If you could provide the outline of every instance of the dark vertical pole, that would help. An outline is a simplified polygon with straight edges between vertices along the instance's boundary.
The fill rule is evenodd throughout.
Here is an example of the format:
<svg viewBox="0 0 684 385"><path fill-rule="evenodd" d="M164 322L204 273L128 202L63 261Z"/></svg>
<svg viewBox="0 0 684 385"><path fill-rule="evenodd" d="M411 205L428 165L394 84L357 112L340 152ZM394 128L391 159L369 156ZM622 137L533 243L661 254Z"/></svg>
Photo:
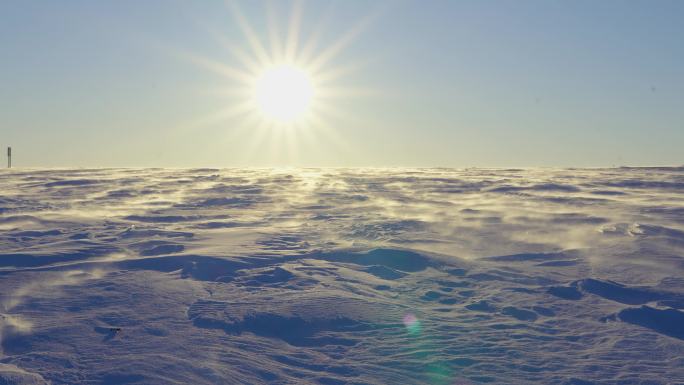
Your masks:
<svg viewBox="0 0 684 385"><path fill-rule="evenodd" d="M8 164L8 168L11 168L11 157L12 153L11 151L11 147L9 147L7 148Z"/></svg>

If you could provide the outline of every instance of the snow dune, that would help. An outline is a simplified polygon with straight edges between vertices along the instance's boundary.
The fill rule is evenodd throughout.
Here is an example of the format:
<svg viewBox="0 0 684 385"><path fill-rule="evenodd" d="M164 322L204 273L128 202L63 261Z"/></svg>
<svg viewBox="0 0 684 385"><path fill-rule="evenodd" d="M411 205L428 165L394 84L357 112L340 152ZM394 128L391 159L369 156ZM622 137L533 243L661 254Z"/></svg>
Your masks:
<svg viewBox="0 0 684 385"><path fill-rule="evenodd" d="M249 169L146 169L2 170L0 174L0 384L325 384L684 384L684 168L623 168L619 169L464 169L309 169L287 170Z"/></svg>

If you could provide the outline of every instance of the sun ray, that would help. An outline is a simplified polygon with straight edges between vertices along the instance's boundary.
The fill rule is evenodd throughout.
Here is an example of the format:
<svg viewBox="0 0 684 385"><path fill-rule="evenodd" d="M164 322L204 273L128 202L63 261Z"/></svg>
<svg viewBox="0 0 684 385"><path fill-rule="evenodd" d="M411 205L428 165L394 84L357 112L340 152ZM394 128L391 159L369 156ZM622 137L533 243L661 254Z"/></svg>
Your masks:
<svg viewBox="0 0 684 385"><path fill-rule="evenodd" d="M251 88L245 85L221 85L219 86L210 87L204 90L206 94L207 93L217 96L230 98L235 99L240 99L251 92Z"/></svg>
<svg viewBox="0 0 684 385"><path fill-rule="evenodd" d="M207 32L233 57L237 59L247 72L251 73L256 69L260 67L260 63L254 56L250 54L243 48L234 43L234 41L228 39L225 35L221 33L215 28L207 28Z"/></svg>
<svg viewBox="0 0 684 385"><path fill-rule="evenodd" d="M285 49L284 58L286 62L294 62L296 58L299 39L299 34L301 26L302 8L302 1L296 0L292 4L292 8L290 14L287 38L285 45Z"/></svg>
<svg viewBox="0 0 684 385"><path fill-rule="evenodd" d="M222 122L237 117L241 117L249 113L252 109L251 103L247 101L244 101L239 103L231 105L230 107L224 108L213 113L207 114L199 118L189 122L187 122L179 126L181 130L189 131L213 125L219 122Z"/></svg>
<svg viewBox="0 0 684 385"><path fill-rule="evenodd" d="M311 124L315 124L316 128L315 132L319 133L330 138L332 143L345 153L351 153L352 151L350 143L341 135L339 130L335 129L329 121L331 119L326 119L322 116L325 115L325 104L321 102L319 112L312 116ZM349 120L347 116L343 114L339 114L343 117L338 119L338 121L343 123ZM360 124L357 120L356 124Z"/></svg>
<svg viewBox="0 0 684 385"><path fill-rule="evenodd" d="M221 62L197 55L186 54L185 57L189 60L197 65L228 78L242 82L250 82L254 77L254 75L245 71L225 64Z"/></svg>
<svg viewBox="0 0 684 385"><path fill-rule="evenodd" d="M255 55L261 66L266 66L272 63L272 59L259 38L252 28L249 22L242 12L236 1L229 1L229 3L233 16Z"/></svg>
<svg viewBox="0 0 684 385"><path fill-rule="evenodd" d="M284 57L284 50L281 37L279 31L278 19L276 10L273 2L269 0L266 4L266 10L268 22L268 28L269 40L271 51L272 62L282 62Z"/></svg>
<svg viewBox="0 0 684 385"><path fill-rule="evenodd" d="M375 59L367 58L363 60L357 60L341 65L320 68L317 72L312 70L312 74L316 79L318 83L323 84L334 81L347 75L357 72L373 63Z"/></svg>
<svg viewBox="0 0 684 385"><path fill-rule="evenodd" d="M271 162L273 162L273 159L281 159L282 145L281 147L282 141L281 137L285 131L276 128L276 127L272 125L267 128L271 131L269 137L271 139L269 145L270 143L270 149L269 154L272 158Z"/></svg>
<svg viewBox="0 0 684 385"><path fill-rule="evenodd" d="M353 151L348 143L340 134L339 130L331 126L329 122L324 119L320 116L316 116L312 120L311 124L315 124L316 130L310 130L302 131L302 137L306 138L309 144L307 148L323 149L326 158L337 156L341 159L347 158L353 155Z"/></svg>
<svg viewBox="0 0 684 385"><path fill-rule="evenodd" d="M256 75L257 69L261 67L261 65L256 57L250 54L243 48L238 46L231 42L226 42L222 45L224 45L231 55L239 61L246 70L251 74Z"/></svg>
<svg viewBox="0 0 684 385"><path fill-rule="evenodd" d="M316 56L312 58L311 62L307 63L306 66L313 72L315 72L325 65L353 42L371 23L374 20L378 17L379 13L376 11L361 19L359 23L349 30L333 43L326 48L326 49Z"/></svg>
<svg viewBox="0 0 684 385"><path fill-rule="evenodd" d="M356 127L360 127L367 126L368 122L359 119L350 114L346 114L338 109L334 108L328 103L324 103L322 102L317 105L315 116L322 120L325 115L327 121L328 120L341 122L348 126Z"/></svg>
<svg viewBox="0 0 684 385"><path fill-rule="evenodd" d="M329 3L325 11L315 24L313 31L309 36L303 45L301 50L296 55L298 61L305 64L310 62L313 56L321 38L326 25L328 25L332 16L333 7L331 3Z"/></svg>
<svg viewBox="0 0 684 385"><path fill-rule="evenodd" d="M297 135L300 130L298 128L296 122L293 126L293 129L288 132L288 135L284 135L285 148L287 152L286 157L287 155L287 162L290 164L296 164L297 160L297 154L296 150L297 148L296 143Z"/></svg>
<svg viewBox="0 0 684 385"><path fill-rule="evenodd" d="M365 97L378 96L382 94L379 91L371 87L351 86L342 86L334 85L336 86L318 87L318 98L322 100L336 98L334 99L346 98Z"/></svg>
<svg viewBox="0 0 684 385"><path fill-rule="evenodd" d="M251 139L245 143L244 137L240 140L244 143L244 150L242 154L243 162L246 164L250 164L262 157L264 152L263 150L264 144L267 140L270 129L269 125L264 121L256 118L252 118L244 123L252 122L250 127L246 123L242 128L248 135L243 136Z"/></svg>

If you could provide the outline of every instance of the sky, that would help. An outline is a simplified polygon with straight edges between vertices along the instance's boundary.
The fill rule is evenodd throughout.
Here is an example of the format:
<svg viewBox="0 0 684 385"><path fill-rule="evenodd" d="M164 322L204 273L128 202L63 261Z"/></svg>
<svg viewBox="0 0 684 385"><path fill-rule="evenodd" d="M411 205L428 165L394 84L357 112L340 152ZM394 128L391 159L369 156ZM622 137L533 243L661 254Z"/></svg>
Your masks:
<svg viewBox="0 0 684 385"><path fill-rule="evenodd" d="M177 0L61 1L5 0L0 5L0 147L12 146L16 167L358 167L534 167L590 167L594 166L684 165L684 1L635 1L455 1L183 1ZM259 45L272 65L279 65L278 52L291 40L296 57L311 58L296 63L304 68L318 58L318 69L310 74L312 81L324 83L306 119L285 126L268 120L261 111L244 108L252 84L229 74L234 72L260 74L266 67L258 60L244 60L245 55L259 59Z"/></svg>

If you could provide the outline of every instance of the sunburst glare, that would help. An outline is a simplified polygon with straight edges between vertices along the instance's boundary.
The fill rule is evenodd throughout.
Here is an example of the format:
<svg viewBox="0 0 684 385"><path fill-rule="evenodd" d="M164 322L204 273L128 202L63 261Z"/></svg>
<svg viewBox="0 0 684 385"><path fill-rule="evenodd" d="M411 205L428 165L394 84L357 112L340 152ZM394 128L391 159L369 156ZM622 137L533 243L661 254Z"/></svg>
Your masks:
<svg viewBox="0 0 684 385"><path fill-rule="evenodd" d="M223 140L241 139L246 148L270 147L269 156L280 161L295 161L299 152L298 146L321 148L322 141L332 145L333 149L346 150L347 146L335 130L341 125L356 124L354 117L341 110L339 101L345 98L369 97L369 86L357 87L349 84L350 74L368 60L332 65L336 58L350 45L378 14L377 10L370 13L336 39L324 45L322 37L323 29L332 13L320 17L308 34L303 33L303 3L294 1L283 32L279 28L279 14L274 7L275 3L269 3L264 13L268 24L267 39L257 33L236 2L229 2L233 17L244 37L245 47L223 36L217 36L237 65L205 56L193 55L184 55L203 68L218 74L224 79L221 86L221 94L226 98L225 107L220 111L214 111L186 126L196 130L203 125L231 121L230 131Z"/></svg>

